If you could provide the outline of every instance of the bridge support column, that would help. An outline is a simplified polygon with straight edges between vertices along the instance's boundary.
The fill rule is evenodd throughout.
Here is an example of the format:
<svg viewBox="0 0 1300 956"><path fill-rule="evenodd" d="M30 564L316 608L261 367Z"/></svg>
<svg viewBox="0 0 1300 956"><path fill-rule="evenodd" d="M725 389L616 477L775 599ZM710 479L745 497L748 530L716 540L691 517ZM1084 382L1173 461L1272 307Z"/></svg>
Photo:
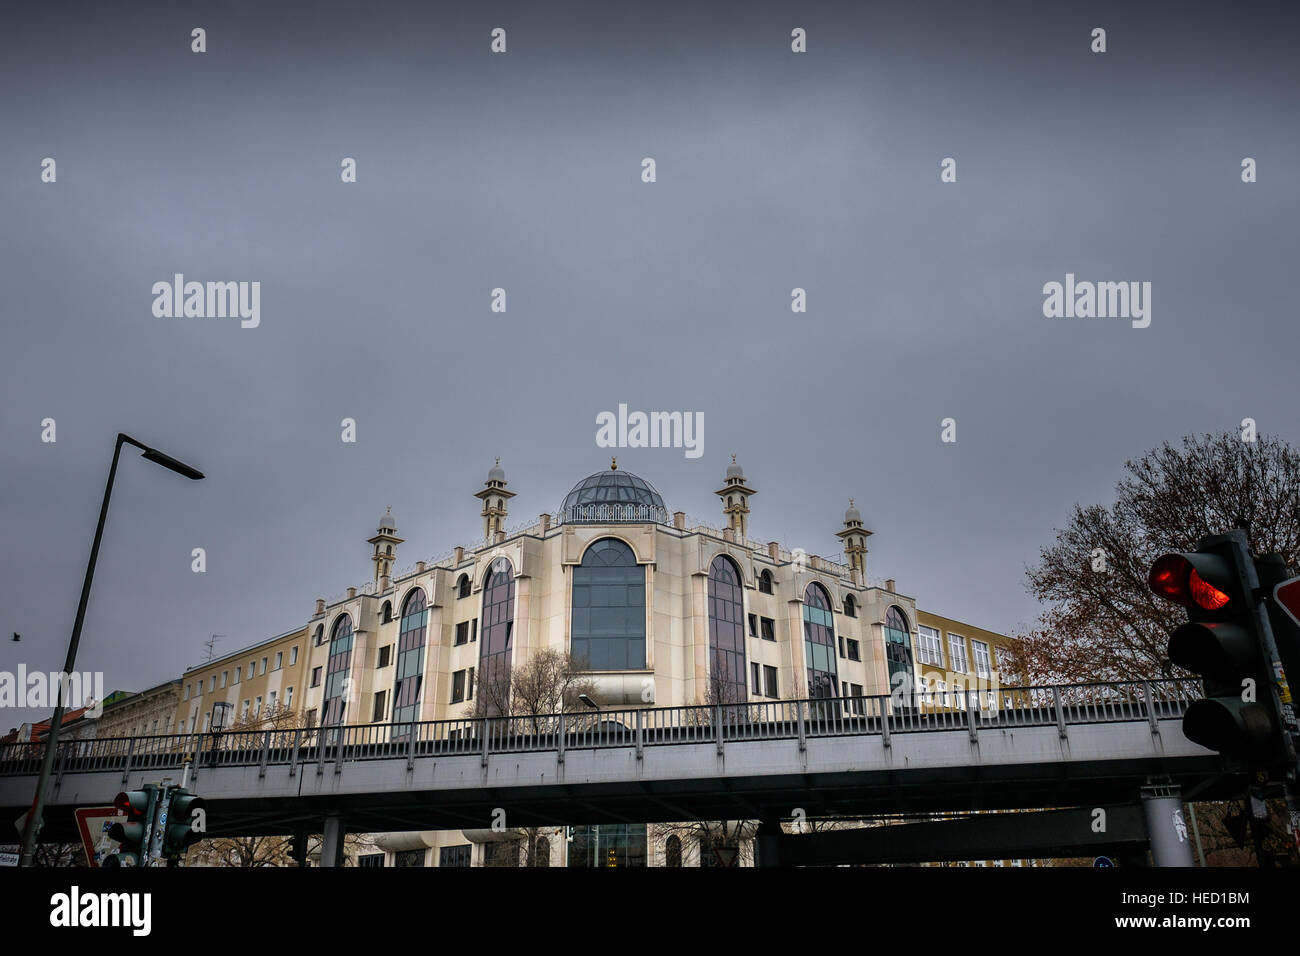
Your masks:
<svg viewBox="0 0 1300 956"><path fill-rule="evenodd" d="M1180 787L1169 784L1150 784L1141 788L1141 796L1154 866L1160 867L1194 867L1192 846L1183 812Z"/></svg>
<svg viewBox="0 0 1300 956"><path fill-rule="evenodd" d="M761 821L755 833L755 867L778 867L782 865L780 859L780 845L783 832L779 821L770 819Z"/></svg>
<svg viewBox="0 0 1300 956"><path fill-rule="evenodd" d="M344 853L343 855L345 830L341 816L334 815L326 817L324 823L321 856L321 867L339 867L343 865Z"/></svg>

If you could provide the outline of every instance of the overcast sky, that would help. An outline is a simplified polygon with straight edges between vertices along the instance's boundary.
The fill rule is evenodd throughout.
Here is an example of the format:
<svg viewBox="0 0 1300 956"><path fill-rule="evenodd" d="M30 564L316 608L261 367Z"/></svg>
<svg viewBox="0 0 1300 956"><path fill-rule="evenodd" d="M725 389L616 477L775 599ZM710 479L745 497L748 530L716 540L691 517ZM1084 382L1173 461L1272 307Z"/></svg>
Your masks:
<svg viewBox="0 0 1300 956"><path fill-rule="evenodd" d="M127 454L120 470L77 664L106 672L107 688L143 689L199 663L212 633L222 654L305 623L315 601L370 579L367 539L387 505L397 518L402 567L479 537L477 490L498 455L511 485L511 525L555 509L573 483L609 464L595 440L595 415L618 407L703 413L704 455L689 460L680 449L621 449L618 463L658 486L669 507L721 524L716 490L734 451L755 489L750 536L831 556L850 495L873 531L867 569L933 611L1003 632L1038 616L1023 573L1075 502L1109 502L1124 461L1163 441L1256 419L1260 429L1300 443L1296 419L1297 124L1296 16L1283 5L1180 4L1174 17L1114 4L1069 12L1048 4L692 4L520 3L289 5L206 3L199 14L171 4L39 4L8 12L0 36L0 308L3 312L0 502L0 670L61 668L116 432L124 431L204 470L196 484ZM260 320L155 318L151 287L179 272L194 281L260 281ZM1151 282L1151 320L1044 318L1044 283L1081 280ZM493 27L507 29L507 53L488 51ZM807 29L807 54L790 52L792 28ZM1241 182L1242 157L1258 161L1258 183ZM357 159L358 182L340 182L342 158ZM791 313L792 288L807 289L807 313ZM206 548L207 573L190 572L192 548ZM207 29L207 53L190 52L194 26ZM939 182L944 157L957 159L957 182ZM342 418L357 420L357 443L340 441ZM957 442L940 442L943 418L957 419ZM1089 51L1096 26L1107 29L1107 53ZM658 182L641 182L642 158L655 158ZM495 287L507 290L507 313L489 311ZM57 182L41 182L43 158L56 159ZM57 421L57 442L41 443L44 418ZM9 710L0 733L36 714Z"/></svg>

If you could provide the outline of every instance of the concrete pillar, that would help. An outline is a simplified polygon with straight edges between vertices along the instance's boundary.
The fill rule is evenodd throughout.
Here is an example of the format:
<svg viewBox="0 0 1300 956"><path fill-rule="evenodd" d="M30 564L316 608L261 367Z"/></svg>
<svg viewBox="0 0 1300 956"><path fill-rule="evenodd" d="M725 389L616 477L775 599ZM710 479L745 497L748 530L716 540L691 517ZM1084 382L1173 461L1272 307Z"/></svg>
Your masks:
<svg viewBox="0 0 1300 956"><path fill-rule="evenodd" d="M345 831L342 818L337 815L325 817L323 832L323 839L321 853L321 867L338 867L343 865L343 859L344 837Z"/></svg>
<svg viewBox="0 0 1300 956"><path fill-rule="evenodd" d="M777 867L781 866L779 849L783 831L779 821L769 819L761 821L755 833L755 867Z"/></svg>
<svg viewBox="0 0 1300 956"><path fill-rule="evenodd" d="M1175 785L1145 785L1140 791L1154 865L1158 867L1190 867L1194 865L1191 840L1183 811L1180 788Z"/></svg>

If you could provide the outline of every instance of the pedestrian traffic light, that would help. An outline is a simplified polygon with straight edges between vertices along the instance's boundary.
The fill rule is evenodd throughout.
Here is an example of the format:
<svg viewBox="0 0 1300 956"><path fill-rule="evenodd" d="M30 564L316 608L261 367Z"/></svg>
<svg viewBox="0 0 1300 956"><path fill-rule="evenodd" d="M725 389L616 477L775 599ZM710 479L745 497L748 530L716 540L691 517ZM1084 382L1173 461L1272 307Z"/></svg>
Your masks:
<svg viewBox="0 0 1300 956"><path fill-rule="evenodd" d="M206 826L202 825L196 827L196 812L199 823L203 821L206 813L205 802L202 798L184 789L178 788L170 792L167 820L164 830L162 848L162 855L170 859L180 856L193 844L202 839Z"/></svg>
<svg viewBox="0 0 1300 956"><path fill-rule="evenodd" d="M1197 552L1165 554L1152 565L1148 582L1155 594L1186 607L1188 622L1171 633L1167 655L1172 662L1202 677L1205 697L1192 703L1184 714L1183 729L1187 738L1251 768L1267 767L1281 758L1280 722L1273 706L1269 660L1261 629L1255 571L1241 533L1211 536L1201 540Z"/></svg>
<svg viewBox="0 0 1300 956"><path fill-rule="evenodd" d="M123 822L114 823L108 830L108 837L120 843L119 851L107 856L101 866L107 868L126 866L140 866L144 862L154 815L157 792L153 785L147 785L143 790L120 792L114 800L114 808L127 819Z"/></svg>

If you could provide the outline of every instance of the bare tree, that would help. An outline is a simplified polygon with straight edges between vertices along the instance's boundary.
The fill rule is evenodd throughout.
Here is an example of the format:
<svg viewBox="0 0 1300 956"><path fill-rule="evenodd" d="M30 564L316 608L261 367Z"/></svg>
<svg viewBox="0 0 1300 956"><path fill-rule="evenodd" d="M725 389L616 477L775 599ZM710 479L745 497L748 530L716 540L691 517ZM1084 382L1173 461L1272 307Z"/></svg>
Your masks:
<svg viewBox="0 0 1300 956"><path fill-rule="evenodd" d="M1300 454L1282 440L1262 435L1246 443L1234 432L1185 438L1179 447L1167 443L1126 464L1113 506L1075 506L1066 527L1056 532L1056 542L1041 550L1038 562L1027 570L1030 591L1047 606L1036 627L1019 636L1016 667L1031 684L1160 678L1171 673L1165 658L1169 631L1181 621L1182 611L1152 594L1146 582L1151 563L1163 552L1191 550L1199 538L1247 524L1255 553L1279 552L1290 568L1300 562Z"/></svg>
<svg viewBox="0 0 1300 956"><path fill-rule="evenodd" d="M481 666L475 676L475 699L467 709L466 716L473 717L511 716L530 733L550 732L552 723L545 718L560 713L584 713L589 710L580 700L581 695L592 696L595 692L595 682L585 674L585 664L572 658L569 654L546 648L534 653L521 663L513 666L493 665Z"/></svg>

